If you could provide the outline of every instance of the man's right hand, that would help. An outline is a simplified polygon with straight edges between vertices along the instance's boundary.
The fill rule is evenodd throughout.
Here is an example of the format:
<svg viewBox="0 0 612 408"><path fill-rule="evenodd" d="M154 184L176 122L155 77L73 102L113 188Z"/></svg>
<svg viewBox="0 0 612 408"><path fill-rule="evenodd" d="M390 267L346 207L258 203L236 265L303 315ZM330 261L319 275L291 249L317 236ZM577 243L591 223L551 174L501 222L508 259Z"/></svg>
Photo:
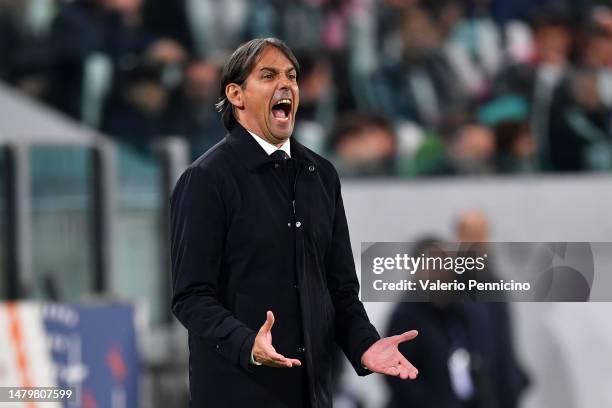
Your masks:
<svg viewBox="0 0 612 408"><path fill-rule="evenodd" d="M296 359L287 358L276 352L276 351L272 344L272 337L271 330L274 323L274 316L271 311L267 311L267 317L265 322L261 327L255 339L252 351L253 357L255 361L263 365L273 367L286 367L301 366L300 360Z"/></svg>

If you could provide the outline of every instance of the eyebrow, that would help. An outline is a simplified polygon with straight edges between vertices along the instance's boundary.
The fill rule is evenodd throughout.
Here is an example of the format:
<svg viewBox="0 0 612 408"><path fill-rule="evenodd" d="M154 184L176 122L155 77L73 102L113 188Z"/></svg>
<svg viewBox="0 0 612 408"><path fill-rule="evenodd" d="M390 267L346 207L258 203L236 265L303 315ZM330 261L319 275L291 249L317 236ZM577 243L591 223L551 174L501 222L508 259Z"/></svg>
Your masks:
<svg viewBox="0 0 612 408"><path fill-rule="evenodd" d="M279 72L277 69L270 67L263 67L260 69L260 73L262 71L269 71L274 73L278 73ZM295 67L290 67L289 69L285 70L285 72L297 71Z"/></svg>

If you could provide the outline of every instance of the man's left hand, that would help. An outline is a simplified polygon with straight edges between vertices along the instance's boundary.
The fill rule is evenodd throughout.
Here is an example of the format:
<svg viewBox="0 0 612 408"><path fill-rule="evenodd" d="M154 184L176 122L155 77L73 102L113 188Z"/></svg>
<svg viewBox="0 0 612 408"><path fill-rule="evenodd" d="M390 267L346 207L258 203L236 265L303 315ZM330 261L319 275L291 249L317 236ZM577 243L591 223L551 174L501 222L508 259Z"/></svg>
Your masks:
<svg viewBox="0 0 612 408"><path fill-rule="evenodd" d="M371 345L361 358L362 365L373 372L399 377L403 379L415 379L419 371L401 354L398 348L400 343L414 339L419 334L415 329L401 334L381 339Z"/></svg>

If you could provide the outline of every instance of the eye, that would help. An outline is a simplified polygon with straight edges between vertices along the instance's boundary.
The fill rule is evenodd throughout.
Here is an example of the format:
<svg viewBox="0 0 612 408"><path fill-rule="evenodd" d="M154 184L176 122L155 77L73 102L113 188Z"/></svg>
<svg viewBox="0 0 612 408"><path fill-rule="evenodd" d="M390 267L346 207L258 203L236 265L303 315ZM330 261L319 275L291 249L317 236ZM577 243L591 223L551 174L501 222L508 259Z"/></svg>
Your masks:
<svg viewBox="0 0 612 408"><path fill-rule="evenodd" d="M294 73L290 73L288 76L289 79L291 80L295 80L297 79L297 75Z"/></svg>
<svg viewBox="0 0 612 408"><path fill-rule="evenodd" d="M263 74L263 78L268 79L272 79L274 75L272 73L268 72L268 73Z"/></svg>

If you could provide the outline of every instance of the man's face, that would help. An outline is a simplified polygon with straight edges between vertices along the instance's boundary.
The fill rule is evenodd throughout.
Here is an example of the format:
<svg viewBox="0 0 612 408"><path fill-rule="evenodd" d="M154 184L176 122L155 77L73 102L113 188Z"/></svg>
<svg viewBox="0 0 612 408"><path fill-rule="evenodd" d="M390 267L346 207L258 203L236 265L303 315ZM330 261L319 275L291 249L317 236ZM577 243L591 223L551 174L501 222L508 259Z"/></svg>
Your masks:
<svg viewBox="0 0 612 408"><path fill-rule="evenodd" d="M260 55L259 59L251 72L242 87L242 106L236 106L236 116L238 121L248 130L265 139L272 144L279 145L283 143L291 136L294 126L296 113L299 103L299 89L297 83L297 73L291 61L277 48L273 46L267 46Z"/></svg>
<svg viewBox="0 0 612 408"><path fill-rule="evenodd" d="M568 61L572 38L571 34L567 28L558 26L546 26L548 27L543 27L536 31L535 36L535 43L539 60L540 62L552 65L561 66L565 65Z"/></svg>

